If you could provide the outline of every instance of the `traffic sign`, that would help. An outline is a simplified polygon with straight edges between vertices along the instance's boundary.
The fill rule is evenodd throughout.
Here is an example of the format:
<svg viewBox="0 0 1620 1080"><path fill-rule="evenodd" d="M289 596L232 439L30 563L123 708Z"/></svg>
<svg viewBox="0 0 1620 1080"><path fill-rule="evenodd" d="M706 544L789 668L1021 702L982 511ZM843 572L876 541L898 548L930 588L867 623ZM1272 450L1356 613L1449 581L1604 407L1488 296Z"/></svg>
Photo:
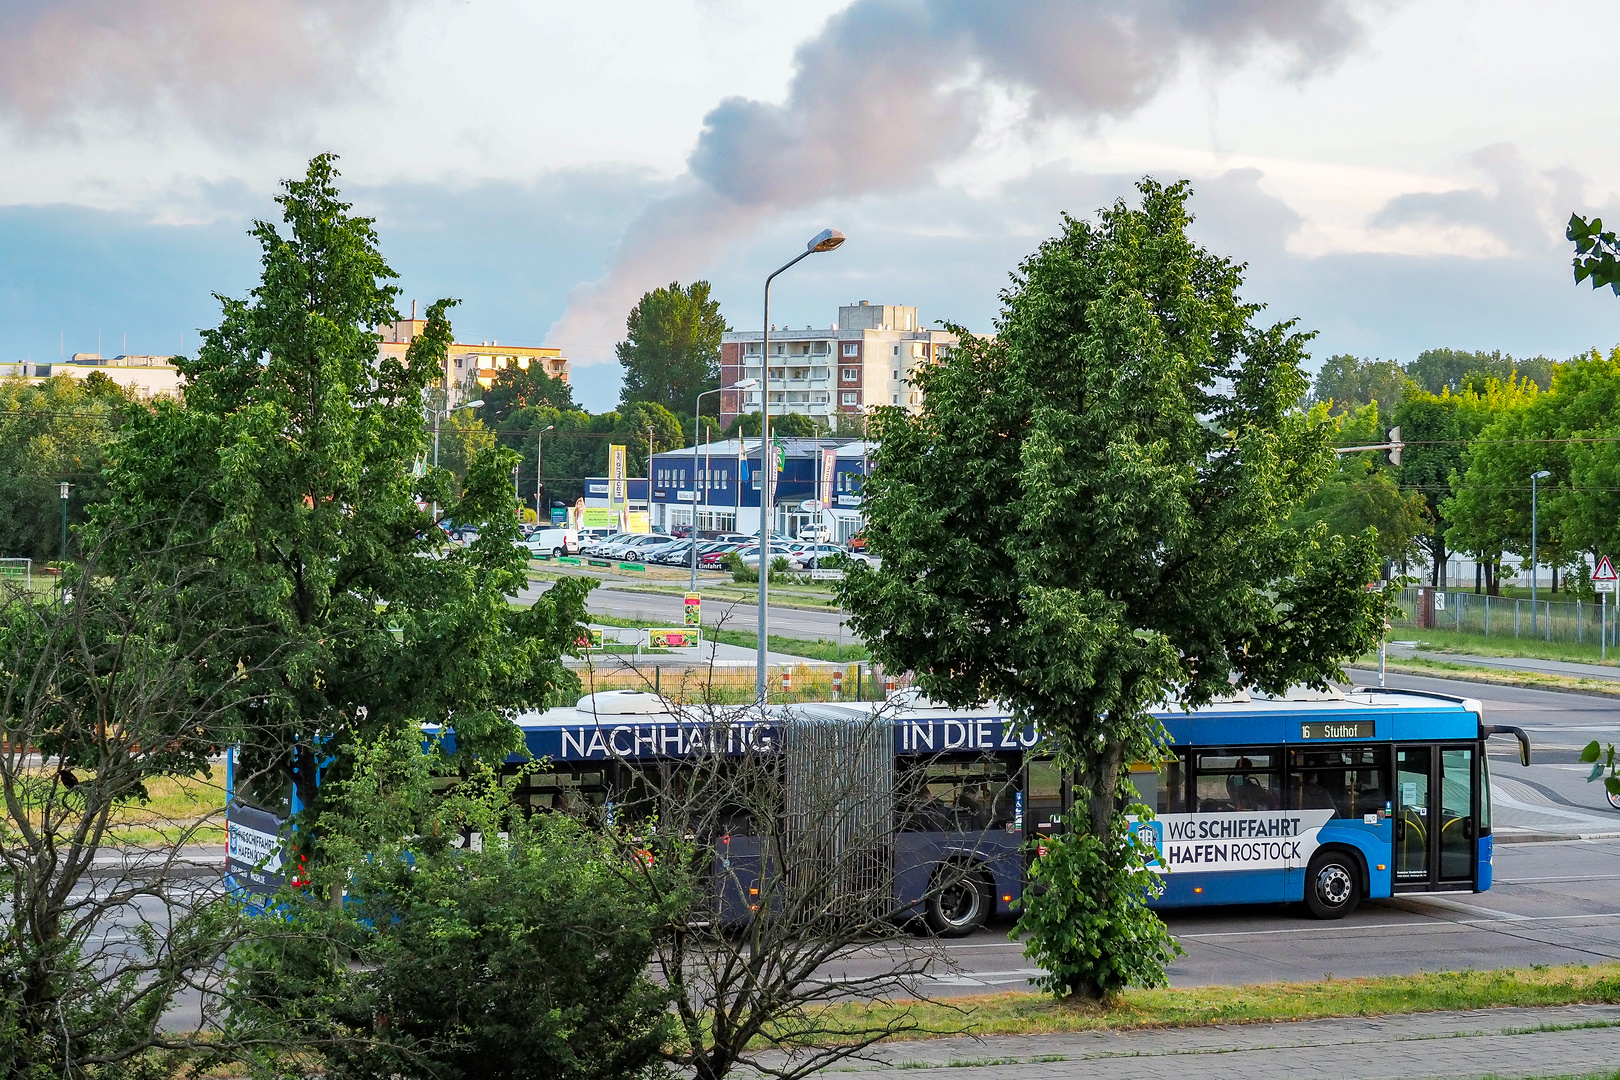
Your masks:
<svg viewBox="0 0 1620 1080"><path fill-rule="evenodd" d="M1595 580L1593 583L1596 591L1600 593L1612 593L1617 591L1617 582L1613 580L1599 581Z"/></svg>
<svg viewBox="0 0 1620 1080"><path fill-rule="evenodd" d="M1612 582L1620 578L1607 556L1602 556L1592 576L1593 582L1601 582L1605 581Z"/></svg>

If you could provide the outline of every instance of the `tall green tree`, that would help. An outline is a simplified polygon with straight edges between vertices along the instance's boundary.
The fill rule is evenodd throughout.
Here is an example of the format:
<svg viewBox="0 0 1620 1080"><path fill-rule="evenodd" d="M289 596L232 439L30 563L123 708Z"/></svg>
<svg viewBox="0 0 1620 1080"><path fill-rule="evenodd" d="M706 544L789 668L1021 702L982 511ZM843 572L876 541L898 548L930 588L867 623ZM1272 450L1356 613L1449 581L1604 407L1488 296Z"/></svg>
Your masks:
<svg viewBox="0 0 1620 1080"><path fill-rule="evenodd" d="M515 411L525 408L547 407L557 410L572 410L576 408L570 385L565 379L548 374L540 362L532 362L525 368L513 365L498 371L491 385L479 395L485 403L479 415L495 427L504 426Z"/></svg>
<svg viewBox="0 0 1620 1080"><path fill-rule="evenodd" d="M34 384L22 378L0 379L0 557L25 557L43 561L61 556L61 482L69 482L68 521L74 532L85 520L85 506L101 497L104 487L101 475L106 449L121 421L121 410L130 404L120 387L98 371L82 381L63 375ZM69 554L77 551L70 539Z"/></svg>
<svg viewBox="0 0 1620 1080"><path fill-rule="evenodd" d="M1464 389L1471 375L1492 378L1505 383L1516 376L1527 379L1543 391L1550 387L1555 363L1546 357L1517 359L1498 350L1490 352L1436 348L1423 351L1405 367L1406 374L1429 393L1437 396L1449 391L1457 393Z"/></svg>
<svg viewBox="0 0 1620 1080"><path fill-rule="evenodd" d="M1325 361L1315 380L1311 395L1313 402L1327 404L1334 416L1376 402L1387 413L1391 413L1404 396L1407 375L1396 362L1388 360L1370 360L1340 353Z"/></svg>
<svg viewBox="0 0 1620 1080"><path fill-rule="evenodd" d="M817 434L816 424L811 418L802 414L790 413L772 418L771 429L773 436L810 438ZM762 421L759 411L738 415L727 428L725 434L727 438L758 438L761 432Z"/></svg>
<svg viewBox="0 0 1620 1080"><path fill-rule="evenodd" d="M1407 444L1397 476L1402 489L1423 495L1432 524L1423 544L1430 566L1431 584L1439 585L1441 569L1448 562L1451 501L1465 468L1465 452L1472 441L1499 413L1536 392L1533 381L1513 375L1510 370L1505 382L1487 376L1483 381L1467 380L1459 392L1446 387L1436 395L1414 384L1394 417ZM1493 545L1483 536L1467 534L1485 546L1465 548L1490 560Z"/></svg>
<svg viewBox="0 0 1620 1080"><path fill-rule="evenodd" d="M1341 661L1370 649L1381 633L1385 598L1364 588L1378 574L1374 539L1290 528L1288 517L1334 468L1328 427L1296 409L1309 384L1301 367L1307 338L1290 324L1256 325L1257 307L1239 299L1240 267L1189 240L1188 187L1143 180L1140 209L1118 202L1093 222L1065 218L1062 230L1020 266L992 339L967 334L944 361L921 372L922 410L880 409L865 533L882 566L850 570L840 589L855 626L887 669L912 671L926 694L956 706L998 699L1053 739L1077 777L1069 834L1053 839L1031 873L1046 889L1028 894L1020 924L1049 990L1089 996L1158 981L1173 944L1144 903L1155 887L1127 823L1129 764L1161 755L1163 732L1148 710L1166 699L1194 707L1241 685L1276 691L1339 677Z"/></svg>
<svg viewBox="0 0 1620 1080"><path fill-rule="evenodd" d="M717 302L711 298L709 282L700 280L683 287L677 282L645 293L627 318L627 339L616 347L617 356L624 369L620 406L641 402L656 403L683 417L694 413L698 393L718 387L721 337L728 329Z"/></svg>
<svg viewBox="0 0 1620 1080"><path fill-rule="evenodd" d="M104 535L111 566L168 548L203 560L213 571L194 587L209 590L223 626L247 623L269 629L218 642L198 672L224 678L244 663L248 672L278 668L253 686L259 701L239 714L239 736L256 766L294 778L307 805L319 804L313 762L365 738L453 718L460 746L472 752L499 753L519 742L512 711L549 703L579 685L560 660L576 639L584 602L581 587L561 582L530 608L514 608L506 599L527 584L513 510L510 452L489 446L472 452L461 485L447 469L420 469L431 439L422 415L452 339L445 300L429 307L426 328L402 360L379 357L374 327L396 319L394 274L382 257L371 219L355 216L339 194L333 157L313 158L305 176L282 186L282 226L260 220L251 231L262 249L262 279L245 299L222 298L221 324L205 333L198 356L180 364L188 383L184 403L164 401L136 413L109 454L108 499L93 509L93 530ZM429 512L436 504L442 516L481 527L481 539L468 548L450 547ZM328 771L343 774L341 756Z"/></svg>

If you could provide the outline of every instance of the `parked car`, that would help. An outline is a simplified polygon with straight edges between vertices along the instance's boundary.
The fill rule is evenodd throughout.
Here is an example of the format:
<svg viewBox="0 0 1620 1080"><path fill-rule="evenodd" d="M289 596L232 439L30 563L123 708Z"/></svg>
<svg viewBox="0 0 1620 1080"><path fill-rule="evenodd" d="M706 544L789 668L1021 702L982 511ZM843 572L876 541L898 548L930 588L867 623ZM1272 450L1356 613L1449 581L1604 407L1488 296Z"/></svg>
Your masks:
<svg viewBox="0 0 1620 1080"><path fill-rule="evenodd" d="M811 548L799 553L790 560L790 566L796 569L812 570L830 567L837 563L853 563L868 566L878 566L878 559L863 552L852 551L830 544L818 544Z"/></svg>
<svg viewBox="0 0 1620 1080"><path fill-rule="evenodd" d="M590 555L597 555L605 548L624 539L628 538L631 534L626 534L611 530L589 530L593 535L592 539L587 541L582 538L582 553Z"/></svg>
<svg viewBox="0 0 1620 1080"><path fill-rule="evenodd" d="M736 545L717 541L698 541L697 546L698 566L716 566L725 553L734 550ZM671 545L658 555L657 561L661 564L676 566L690 566L692 559L692 548L685 543L677 545ZM713 553L715 559L705 565L705 558Z"/></svg>
<svg viewBox="0 0 1620 1080"><path fill-rule="evenodd" d="M662 534L649 533L645 534L634 534L618 542L604 545L599 553L605 557L629 561L648 555L655 549L674 542L674 538Z"/></svg>
<svg viewBox="0 0 1620 1080"><path fill-rule="evenodd" d="M770 547L770 555L772 562L779 557L787 557L790 565L797 554L811 546L798 541L790 540L780 542L773 540ZM739 554L745 566L757 567L759 560L759 548L756 543L739 552Z"/></svg>
<svg viewBox="0 0 1620 1080"><path fill-rule="evenodd" d="M519 544L527 548L534 555L550 555L554 557L578 553L580 546L578 534L572 530L561 528L539 529Z"/></svg>

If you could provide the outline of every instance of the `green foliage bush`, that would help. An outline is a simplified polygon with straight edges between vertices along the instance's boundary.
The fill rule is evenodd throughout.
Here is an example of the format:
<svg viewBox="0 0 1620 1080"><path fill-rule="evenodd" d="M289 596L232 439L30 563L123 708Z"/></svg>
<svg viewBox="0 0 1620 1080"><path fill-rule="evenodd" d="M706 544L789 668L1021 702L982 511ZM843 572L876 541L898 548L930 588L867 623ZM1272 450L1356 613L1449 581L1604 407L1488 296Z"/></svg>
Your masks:
<svg viewBox="0 0 1620 1080"><path fill-rule="evenodd" d="M1026 954L1043 969L1035 983L1052 995L1094 998L1127 986L1156 987L1168 985L1163 968L1183 951L1146 903L1162 890L1162 884L1146 864L1152 850L1135 841L1124 818L1115 818L1104 838L1075 830L1087 827L1083 809L1076 809L1066 819L1067 831L1041 840L1044 851L1031 865L1029 886L1023 891L1019 929L1026 933Z"/></svg>
<svg viewBox="0 0 1620 1080"><path fill-rule="evenodd" d="M446 1080L545 1076L568 1080L619 1080L662 1075L661 1052L671 1035L667 992L647 976L655 928L670 917L629 889L610 837L559 813L524 814L510 803L510 786L479 766L442 796L433 791L454 775L408 736L356 749L354 778L339 783L331 810L321 816L312 885L279 895L276 913L257 920L237 959L231 1008L237 1035L263 1035L273 1044L303 1046L319 1057L329 1078L431 1077ZM262 1075L276 1075L286 1059L266 1055L253 1063ZM677 908L688 900L678 885L660 894ZM341 887L347 899L336 906L327 900Z"/></svg>

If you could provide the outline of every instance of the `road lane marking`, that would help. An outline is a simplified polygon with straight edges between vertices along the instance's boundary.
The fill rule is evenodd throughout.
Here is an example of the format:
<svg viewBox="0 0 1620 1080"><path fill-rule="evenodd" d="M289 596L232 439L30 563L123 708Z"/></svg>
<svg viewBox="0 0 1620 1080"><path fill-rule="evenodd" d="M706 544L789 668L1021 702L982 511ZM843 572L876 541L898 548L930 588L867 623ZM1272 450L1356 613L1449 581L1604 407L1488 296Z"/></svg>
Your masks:
<svg viewBox="0 0 1620 1080"><path fill-rule="evenodd" d="M1529 916L1508 920L1492 918L1468 919L1447 919L1438 915L1430 916L1428 921L1422 921L1345 925L1334 927L1306 927L1263 930L1190 933L1173 933L1175 937L1193 939L1256 936L1270 936L1286 934L1315 933L1337 930L1343 931L1373 929L1407 929L1444 926L1487 926L1506 923L1516 926L1540 922L1560 922L1584 919L1599 920L1620 918L1620 912L1557 916Z"/></svg>

